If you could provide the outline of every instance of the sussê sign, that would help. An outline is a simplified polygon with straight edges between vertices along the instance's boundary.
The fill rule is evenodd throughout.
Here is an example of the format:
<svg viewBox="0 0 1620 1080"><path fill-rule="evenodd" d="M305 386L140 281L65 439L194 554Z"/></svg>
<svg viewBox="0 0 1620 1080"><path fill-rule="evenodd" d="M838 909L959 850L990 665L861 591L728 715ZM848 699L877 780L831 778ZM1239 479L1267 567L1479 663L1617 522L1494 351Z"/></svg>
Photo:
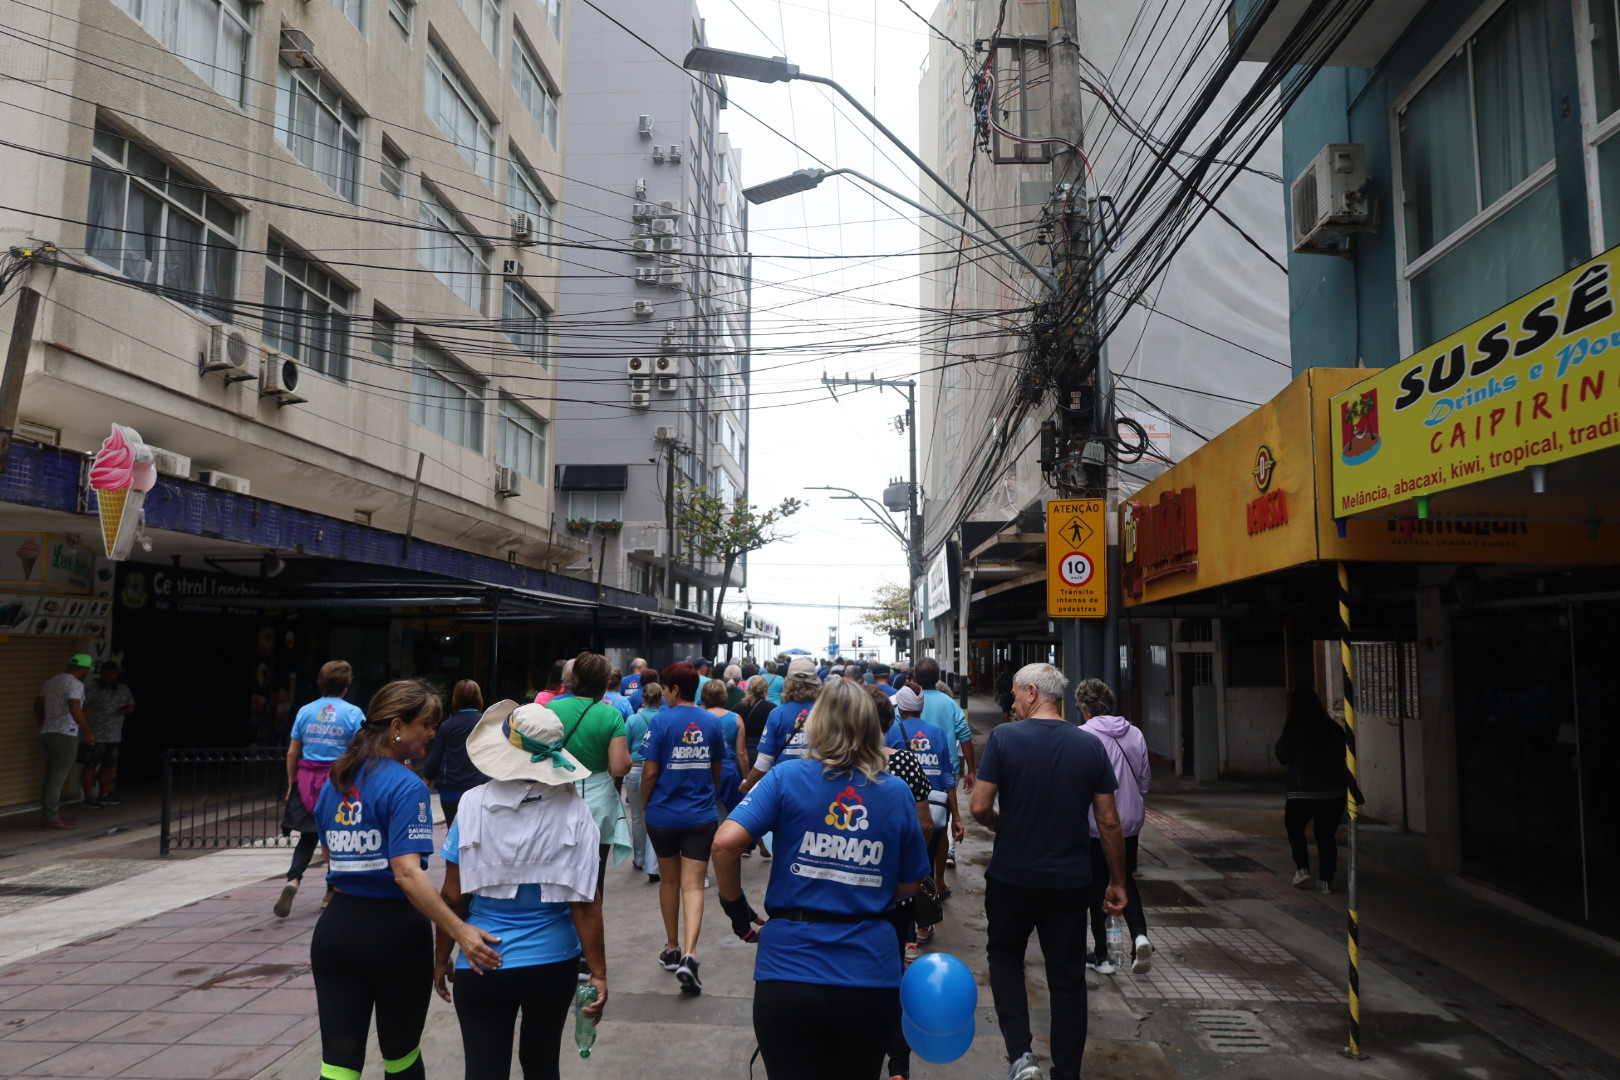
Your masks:
<svg viewBox="0 0 1620 1080"><path fill-rule="evenodd" d="M1620 248L1615 248L1392 367L1383 370L1332 398L1331 416L1337 428L1332 463L1332 495L1335 516L1347 516L1620 444L1620 306L1616 303L1614 274L1620 266Z"/></svg>
<svg viewBox="0 0 1620 1080"><path fill-rule="evenodd" d="M1123 519L1123 577L1125 590L1132 595L1139 594L1143 584L1172 574L1197 572L1198 540L1196 489L1188 488L1162 492L1157 503L1131 502L1126 504Z"/></svg>

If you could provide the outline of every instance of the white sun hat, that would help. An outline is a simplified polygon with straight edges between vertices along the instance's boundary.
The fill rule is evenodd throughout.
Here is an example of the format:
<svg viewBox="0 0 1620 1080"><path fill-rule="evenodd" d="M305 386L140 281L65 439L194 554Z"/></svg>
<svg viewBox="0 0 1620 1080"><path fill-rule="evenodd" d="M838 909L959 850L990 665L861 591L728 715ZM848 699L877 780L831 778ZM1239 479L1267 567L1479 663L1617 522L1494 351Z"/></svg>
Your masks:
<svg viewBox="0 0 1620 1080"><path fill-rule="evenodd" d="M468 737L465 749L473 766L492 780L533 782L554 785L572 784L593 775L573 755L562 749L563 725L562 719L543 705L533 704L520 705L509 699L495 703L487 709Z"/></svg>

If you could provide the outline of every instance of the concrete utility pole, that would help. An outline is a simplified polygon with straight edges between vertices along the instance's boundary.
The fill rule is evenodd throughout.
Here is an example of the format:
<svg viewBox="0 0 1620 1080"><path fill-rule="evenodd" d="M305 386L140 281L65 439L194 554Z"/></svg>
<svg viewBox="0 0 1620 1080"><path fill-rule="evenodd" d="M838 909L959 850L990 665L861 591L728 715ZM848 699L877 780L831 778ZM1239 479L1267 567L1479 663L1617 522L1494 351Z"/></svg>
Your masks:
<svg viewBox="0 0 1620 1080"><path fill-rule="evenodd" d="M874 377L863 378L846 376L838 378L823 375L822 382L829 387L840 386L868 386L891 387L903 390L907 399L907 427L909 443L908 542L908 569L914 590L916 580L922 576L922 527L917 470L917 450L915 396L916 380L881 379Z"/></svg>

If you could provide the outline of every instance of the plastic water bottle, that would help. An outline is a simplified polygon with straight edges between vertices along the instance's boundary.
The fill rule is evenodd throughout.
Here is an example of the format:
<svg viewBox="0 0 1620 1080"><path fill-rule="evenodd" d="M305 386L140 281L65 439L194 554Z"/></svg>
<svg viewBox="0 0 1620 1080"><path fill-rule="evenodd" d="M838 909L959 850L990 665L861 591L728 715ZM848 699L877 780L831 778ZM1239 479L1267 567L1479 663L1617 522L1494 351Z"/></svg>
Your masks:
<svg viewBox="0 0 1620 1080"><path fill-rule="evenodd" d="M589 1058L596 1038L596 1024L592 1018L585 1016L584 1010L594 1003L598 995L597 988L587 983L578 986L575 996L575 1041L581 1058Z"/></svg>
<svg viewBox="0 0 1620 1080"><path fill-rule="evenodd" d="M1120 915L1109 915L1106 921L1106 939L1109 960L1117 968L1124 964L1128 957L1126 943L1126 927Z"/></svg>

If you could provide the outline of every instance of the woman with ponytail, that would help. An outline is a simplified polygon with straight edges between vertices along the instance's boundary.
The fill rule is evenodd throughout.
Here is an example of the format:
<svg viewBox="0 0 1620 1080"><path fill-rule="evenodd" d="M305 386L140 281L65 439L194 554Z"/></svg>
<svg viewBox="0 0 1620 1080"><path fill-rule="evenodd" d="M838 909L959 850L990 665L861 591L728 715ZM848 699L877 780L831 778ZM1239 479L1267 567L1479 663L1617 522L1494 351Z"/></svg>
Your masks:
<svg viewBox="0 0 1620 1080"><path fill-rule="evenodd" d="M387 683L370 701L363 725L334 764L313 813L330 857L329 880L335 894L316 926L310 946L322 1040L322 1076L359 1077L374 1010L380 1048L390 1080L423 1080L420 1040L431 996L434 966L433 923L458 943L475 972L500 966L500 957L490 945L500 940L462 921L445 903L424 870L433 847L433 825L428 787L403 762L424 757L443 710L434 689L416 680Z"/></svg>

